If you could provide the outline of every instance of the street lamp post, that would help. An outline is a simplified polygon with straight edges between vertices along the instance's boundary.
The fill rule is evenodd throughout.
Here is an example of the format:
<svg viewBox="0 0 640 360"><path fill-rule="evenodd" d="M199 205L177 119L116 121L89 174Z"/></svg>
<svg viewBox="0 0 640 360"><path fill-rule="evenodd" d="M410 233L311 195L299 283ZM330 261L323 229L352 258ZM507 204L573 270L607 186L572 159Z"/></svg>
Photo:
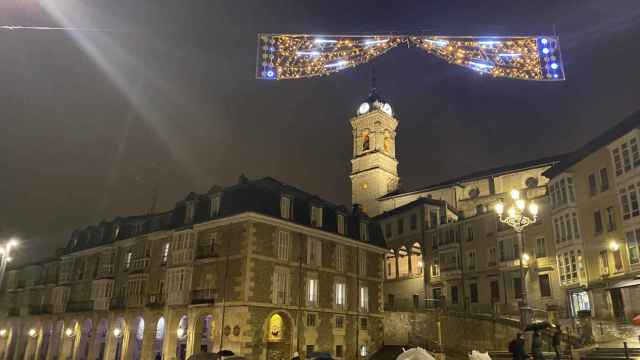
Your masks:
<svg viewBox="0 0 640 360"><path fill-rule="evenodd" d="M524 228L536 222L538 213L538 205L532 201L528 203L528 210L526 200L522 199L518 190L512 189L510 193L513 202L507 211L507 216L503 217L505 205L499 201L495 206L495 212L498 214L500 222L512 227L516 233L521 255L519 260L521 280L521 294L522 298L520 310L521 324L524 327L530 323L532 319L532 310L528 307L527 294L526 270L524 263L529 260L529 256L525 252L525 246L523 232ZM527 211L529 216L525 212Z"/></svg>
<svg viewBox="0 0 640 360"><path fill-rule="evenodd" d="M18 243L16 238L11 238L8 242L0 247L0 287L1 289L3 278L4 280L4 275L6 268L8 262L12 261L11 252L13 248L17 247Z"/></svg>

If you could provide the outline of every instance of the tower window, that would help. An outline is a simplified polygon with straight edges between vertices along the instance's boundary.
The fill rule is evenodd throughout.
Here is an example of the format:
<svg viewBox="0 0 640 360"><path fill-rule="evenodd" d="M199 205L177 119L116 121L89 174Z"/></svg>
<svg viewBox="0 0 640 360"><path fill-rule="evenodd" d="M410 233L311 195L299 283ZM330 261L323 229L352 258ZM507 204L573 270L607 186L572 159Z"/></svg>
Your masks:
<svg viewBox="0 0 640 360"><path fill-rule="evenodd" d="M368 131L364 131L362 136L363 138L363 143L362 150L365 151L369 150L370 148L369 133Z"/></svg>

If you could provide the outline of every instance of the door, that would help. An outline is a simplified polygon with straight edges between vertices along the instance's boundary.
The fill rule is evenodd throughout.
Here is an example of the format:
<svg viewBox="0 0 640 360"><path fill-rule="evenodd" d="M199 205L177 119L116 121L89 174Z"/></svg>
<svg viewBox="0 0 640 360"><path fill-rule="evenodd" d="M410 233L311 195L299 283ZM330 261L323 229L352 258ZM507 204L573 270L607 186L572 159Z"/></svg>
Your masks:
<svg viewBox="0 0 640 360"><path fill-rule="evenodd" d="M617 319L623 319L624 317L624 305L622 297L621 289L620 288L610 289L614 317Z"/></svg>

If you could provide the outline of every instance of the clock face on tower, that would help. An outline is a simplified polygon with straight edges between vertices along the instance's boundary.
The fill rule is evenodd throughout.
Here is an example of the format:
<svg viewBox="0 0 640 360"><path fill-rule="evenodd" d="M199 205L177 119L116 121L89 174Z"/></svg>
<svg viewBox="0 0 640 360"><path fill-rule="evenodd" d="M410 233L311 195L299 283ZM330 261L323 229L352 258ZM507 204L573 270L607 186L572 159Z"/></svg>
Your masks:
<svg viewBox="0 0 640 360"><path fill-rule="evenodd" d="M391 107L389 103L386 103L382 106L382 110L386 113L391 116L393 116L392 108Z"/></svg>
<svg viewBox="0 0 640 360"><path fill-rule="evenodd" d="M366 102L365 102L361 104L358 110L358 114L360 115L364 114L368 112L370 108L370 105Z"/></svg>

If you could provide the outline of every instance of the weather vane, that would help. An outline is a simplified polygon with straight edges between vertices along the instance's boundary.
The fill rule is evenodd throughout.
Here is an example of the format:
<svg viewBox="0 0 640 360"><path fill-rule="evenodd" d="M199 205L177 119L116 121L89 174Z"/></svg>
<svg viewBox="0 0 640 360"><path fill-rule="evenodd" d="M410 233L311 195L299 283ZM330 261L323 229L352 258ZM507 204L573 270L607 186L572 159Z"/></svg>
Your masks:
<svg viewBox="0 0 640 360"><path fill-rule="evenodd" d="M378 35L322 35L300 34L258 34L258 54L256 74L258 79L273 80L296 79L328 75L365 63L400 45L415 46L450 63L465 67L480 73L492 76L524 80L545 81L560 81L565 79L564 68L562 62L558 36L509 36L505 37L461 36Z"/></svg>

